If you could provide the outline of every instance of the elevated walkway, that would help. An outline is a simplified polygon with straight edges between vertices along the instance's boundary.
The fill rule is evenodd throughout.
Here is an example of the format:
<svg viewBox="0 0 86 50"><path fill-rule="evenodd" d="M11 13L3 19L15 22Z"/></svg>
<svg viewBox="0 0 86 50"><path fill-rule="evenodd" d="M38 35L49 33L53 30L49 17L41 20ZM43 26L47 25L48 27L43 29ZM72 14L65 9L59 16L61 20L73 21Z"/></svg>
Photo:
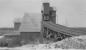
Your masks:
<svg viewBox="0 0 86 50"><path fill-rule="evenodd" d="M42 24L44 27L48 27L47 28L57 32L61 32L61 33L73 36L86 35L86 32L81 31L76 29L75 31L75 29L64 26L63 26L59 24L55 24L51 22L46 22L48 21L44 22L43 20Z"/></svg>

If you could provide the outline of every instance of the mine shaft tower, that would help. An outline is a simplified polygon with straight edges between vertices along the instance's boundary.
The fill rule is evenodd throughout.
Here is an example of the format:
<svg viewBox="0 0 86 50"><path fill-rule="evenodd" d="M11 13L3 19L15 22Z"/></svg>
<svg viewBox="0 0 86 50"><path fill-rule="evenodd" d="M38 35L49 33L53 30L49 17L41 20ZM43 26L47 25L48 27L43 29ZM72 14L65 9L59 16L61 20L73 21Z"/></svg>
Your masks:
<svg viewBox="0 0 86 50"><path fill-rule="evenodd" d="M64 31L66 30L62 31L64 30L60 28L61 26L56 24L56 11L53 7L52 8L48 2L44 2L43 5L43 10L41 11L42 15L41 29L41 34L43 35L43 39L46 40L55 41L59 41L67 37L71 37L70 34L66 34L67 30L65 33Z"/></svg>

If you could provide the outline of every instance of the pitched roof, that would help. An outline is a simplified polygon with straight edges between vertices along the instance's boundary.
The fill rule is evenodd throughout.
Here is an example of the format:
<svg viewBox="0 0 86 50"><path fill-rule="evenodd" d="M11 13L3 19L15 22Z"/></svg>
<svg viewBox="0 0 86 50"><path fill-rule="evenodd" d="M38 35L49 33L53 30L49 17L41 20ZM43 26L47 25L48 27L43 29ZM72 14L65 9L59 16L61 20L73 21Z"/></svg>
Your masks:
<svg viewBox="0 0 86 50"><path fill-rule="evenodd" d="M20 32L40 32L40 27L41 21L40 17L41 19L41 14L24 14L24 15L21 25L19 29Z"/></svg>

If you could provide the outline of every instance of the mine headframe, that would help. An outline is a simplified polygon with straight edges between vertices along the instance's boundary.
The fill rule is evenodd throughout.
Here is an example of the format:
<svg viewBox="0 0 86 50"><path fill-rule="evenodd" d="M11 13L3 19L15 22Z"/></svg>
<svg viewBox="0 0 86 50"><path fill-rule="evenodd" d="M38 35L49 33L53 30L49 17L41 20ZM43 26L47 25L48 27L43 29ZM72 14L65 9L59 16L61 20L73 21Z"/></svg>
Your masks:
<svg viewBox="0 0 86 50"><path fill-rule="evenodd" d="M52 6L51 8L49 3L43 3L43 10L41 11L42 13L42 21L50 21L54 23L56 23L56 9L55 11L53 7Z"/></svg>

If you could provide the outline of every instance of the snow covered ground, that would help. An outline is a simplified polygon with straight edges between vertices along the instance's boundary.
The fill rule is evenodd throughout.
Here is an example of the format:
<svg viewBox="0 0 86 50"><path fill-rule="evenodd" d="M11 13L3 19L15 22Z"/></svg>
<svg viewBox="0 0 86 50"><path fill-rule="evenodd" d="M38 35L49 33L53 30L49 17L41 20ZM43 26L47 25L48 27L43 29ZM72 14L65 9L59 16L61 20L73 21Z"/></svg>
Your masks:
<svg viewBox="0 0 86 50"><path fill-rule="evenodd" d="M22 47L9 48L0 48L0 50L73 50L80 49L78 50L86 49L86 35L84 36L74 37L65 39L61 41L53 43L48 44L44 44L32 45L29 44L21 46Z"/></svg>

